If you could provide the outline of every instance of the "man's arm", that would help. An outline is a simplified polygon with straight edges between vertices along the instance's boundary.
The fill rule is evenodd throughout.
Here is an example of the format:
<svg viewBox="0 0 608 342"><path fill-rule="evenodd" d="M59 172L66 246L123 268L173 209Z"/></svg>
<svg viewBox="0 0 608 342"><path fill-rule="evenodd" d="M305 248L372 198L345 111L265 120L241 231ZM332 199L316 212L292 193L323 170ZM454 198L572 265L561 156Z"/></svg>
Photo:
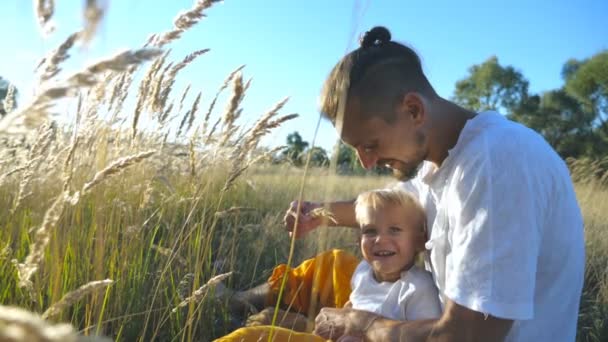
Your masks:
<svg viewBox="0 0 608 342"><path fill-rule="evenodd" d="M405 341L409 342L424 341L434 342L463 341L503 341L512 326L513 321L490 316L471 310L448 299L443 316L438 320L426 320L402 322L379 318L374 321L366 332L366 338L371 341Z"/></svg>
<svg viewBox="0 0 608 342"><path fill-rule="evenodd" d="M341 336L347 335L364 337L366 341L378 342L385 341L398 341L415 342L419 341L444 342L450 342L503 341L512 326L513 321L485 315L462 306L448 299L443 315L437 320L396 321L387 319L370 312L345 308L341 309L323 308L315 320L315 334L328 339L335 339Z"/></svg>

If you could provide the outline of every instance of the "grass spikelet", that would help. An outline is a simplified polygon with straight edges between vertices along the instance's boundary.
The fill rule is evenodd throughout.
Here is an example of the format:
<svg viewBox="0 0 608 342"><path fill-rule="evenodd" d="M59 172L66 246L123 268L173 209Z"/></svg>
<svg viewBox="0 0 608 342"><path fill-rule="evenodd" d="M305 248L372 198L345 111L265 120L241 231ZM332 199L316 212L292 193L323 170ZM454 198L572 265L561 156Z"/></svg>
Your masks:
<svg viewBox="0 0 608 342"><path fill-rule="evenodd" d="M86 45L91 41L101 21L104 14L103 7L99 6L96 0L86 0L85 5L84 13L85 24L84 28L82 32L82 43Z"/></svg>
<svg viewBox="0 0 608 342"><path fill-rule="evenodd" d="M178 296L182 301L186 299L192 288L193 281L195 276L194 273L187 273L178 284L177 288L177 292Z"/></svg>
<svg viewBox="0 0 608 342"><path fill-rule="evenodd" d="M49 242L50 238L51 230L56 227L65 206L67 194L66 192L62 192L55 200L48 210L46 212L44 216L43 222L36 232L33 243L30 246L29 253L25 259L24 263L16 263L19 281L17 285L21 288L25 288L32 293L33 284L31 278L37 271L43 260L44 255L44 251Z"/></svg>
<svg viewBox="0 0 608 342"><path fill-rule="evenodd" d="M6 113L11 112L14 110L15 106L15 94L16 88L12 83L10 84L9 84L5 98L3 101L2 106L4 110Z"/></svg>
<svg viewBox="0 0 608 342"><path fill-rule="evenodd" d="M45 82L57 75L62 69L58 66L70 57L68 52L81 35L80 31L73 33L54 50L47 56L41 60L37 68L38 69L44 66L44 69L41 74L39 78L40 82Z"/></svg>
<svg viewBox="0 0 608 342"><path fill-rule="evenodd" d="M196 113L198 110L202 94L203 93L199 92L193 103L191 108L189 111L188 125L186 129L187 133L191 128L194 122L195 117Z"/></svg>
<svg viewBox="0 0 608 342"><path fill-rule="evenodd" d="M230 73L224 81L221 87L219 88L210 104L206 114L205 114L202 132L201 131L201 135L205 135L207 132L207 125L209 121L211 114L212 113L218 98L222 92L226 89L232 80L246 65L242 65ZM213 134L209 134L210 137Z"/></svg>
<svg viewBox="0 0 608 342"><path fill-rule="evenodd" d="M9 177L14 174L18 173L27 169L28 167L28 165L25 165L18 167L4 173L5 174L0 175L0 185L2 185L5 179Z"/></svg>
<svg viewBox="0 0 608 342"><path fill-rule="evenodd" d="M0 305L0 341L18 341L73 342L77 341L75 332L70 324L64 324L52 325L47 322L37 315L20 308Z"/></svg>
<svg viewBox="0 0 608 342"><path fill-rule="evenodd" d="M198 0L190 10L180 13L174 21L174 28L170 31L151 37L150 41L157 47L161 47L181 37L181 34L199 22L204 16L203 11L211 6L215 3L219 2L221 0Z"/></svg>
<svg viewBox="0 0 608 342"><path fill-rule="evenodd" d="M334 224L338 224L333 213L329 210L323 207L313 209L310 213L310 216L314 218L321 218L326 219L334 223Z"/></svg>
<svg viewBox="0 0 608 342"><path fill-rule="evenodd" d="M56 132L56 125L53 123L47 125L43 125L39 130L38 137L31 150L28 157L28 162L26 166L25 172L20 182L18 191L12 210L13 213L18 208L22 201L27 195L26 190L43 160L47 155L47 153L52 142L55 138Z"/></svg>
<svg viewBox="0 0 608 342"><path fill-rule="evenodd" d="M168 98L172 90L177 74L180 70L184 68L193 61L199 56L209 51L209 49L201 49L203 50L198 50L186 56L182 61L171 68L162 84L162 90L158 97L157 102L158 102L157 107L162 109L165 105Z"/></svg>
<svg viewBox="0 0 608 342"><path fill-rule="evenodd" d="M209 290L220 283L225 279L232 275L232 271L227 273L221 274L213 277L205 284L201 287L192 293L189 297L185 299L181 302L173 309L172 308L172 313L176 313L179 308L184 307L191 303L197 303L201 301Z"/></svg>
<svg viewBox="0 0 608 342"><path fill-rule="evenodd" d="M170 261L173 260L177 261L180 266L184 267L188 266L186 260L172 251L171 249L159 246L155 244L151 246L152 249L161 255L165 256L165 257L169 258Z"/></svg>
<svg viewBox="0 0 608 342"><path fill-rule="evenodd" d="M157 152L153 150L144 152L134 155L121 158L115 161L108 166L102 170L96 173L91 181L86 183L83 187L81 193L86 194L95 186L111 176L123 170L148 158Z"/></svg>
<svg viewBox="0 0 608 342"><path fill-rule="evenodd" d="M70 307L84 297L89 294L105 288L110 285L114 283L114 281L109 279L104 279L106 280L93 281L81 286L77 289L66 294L57 302L50 306L42 315L42 319L48 319L53 317L58 314L66 308Z"/></svg>
<svg viewBox="0 0 608 342"><path fill-rule="evenodd" d="M222 120L223 130L221 141L219 145L223 147L230 138L231 138L234 132L234 122L238 119L239 113L238 108L244 96L244 91L242 74L239 72L234 76L233 87L233 92L230 100L228 104Z"/></svg>
<svg viewBox="0 0 608 342"><path fill-rule="evenodd" d="M34 0L34 11L43 36L44 38L54 31L54 26L51 19L54 13L54 0Z"/></svg>
<svg viewBox="0 0 608 342"><path fill-rule="evenodd" d="M183 104L186 97L191 87L191 84L188 84L187 86L182 93L182 94L180 97L179 105L178 109L178 113L179 111L180 113L183 108Z"/></svg>
<svg viewBox="0 0 608 342"><path fill-rule="evenodd" d="M229 209L215 213L215 216L219 218L223 218L227 217L231 215L239 214L245 212L250 212L257 211L257 209L256 208L246 207L230 207Z"/></svg>

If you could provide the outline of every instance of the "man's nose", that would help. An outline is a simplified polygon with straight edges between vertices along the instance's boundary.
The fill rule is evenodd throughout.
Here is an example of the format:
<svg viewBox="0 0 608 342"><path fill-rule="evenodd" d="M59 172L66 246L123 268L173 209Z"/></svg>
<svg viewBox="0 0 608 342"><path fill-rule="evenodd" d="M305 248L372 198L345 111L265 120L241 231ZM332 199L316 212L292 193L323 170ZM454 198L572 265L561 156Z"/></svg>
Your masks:
<svg viewBox="0 0 608 342"><path fill-rule="evenodd" d="M361 149L357 149L357 155L360 162L363 168L368 169L368 170L375 166L378 160L377 156L373 153L362 151Z"/></svg>

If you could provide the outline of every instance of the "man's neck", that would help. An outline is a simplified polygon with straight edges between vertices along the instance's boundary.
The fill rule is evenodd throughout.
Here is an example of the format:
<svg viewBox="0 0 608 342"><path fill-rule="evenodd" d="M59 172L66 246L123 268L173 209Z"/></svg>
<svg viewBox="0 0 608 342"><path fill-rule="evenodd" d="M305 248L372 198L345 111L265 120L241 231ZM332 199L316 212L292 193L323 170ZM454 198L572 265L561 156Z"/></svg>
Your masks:
<svg viewBox="0 0 608 342"><path fill-rule="evenodd" d="M433 106L435 113L429 135L429 154L427 159L439 167L447 157L450 150L455 146L464 127L467 121L475 117L476 113L465 109L440 97Z"/></svg>

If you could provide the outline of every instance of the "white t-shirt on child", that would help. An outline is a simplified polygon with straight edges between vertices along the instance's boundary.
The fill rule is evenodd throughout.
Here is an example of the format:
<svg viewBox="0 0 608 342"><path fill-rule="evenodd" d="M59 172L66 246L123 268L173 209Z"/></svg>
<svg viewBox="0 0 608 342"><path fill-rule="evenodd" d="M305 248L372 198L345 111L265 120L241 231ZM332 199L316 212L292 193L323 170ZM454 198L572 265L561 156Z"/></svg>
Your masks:
<svg viewBox="0 0 608 342"><path fill-rule="evenodd" d="M438 293L430 273L415 266L408 270L401 273L401 278L394 282L377 282L373 274L373 270L368 262L364 260L357 267L351 279L351 285L352 291L349 299L354 309L362 310L375 313L390 319L403 321L408 320L428 319L439 318L441 314L441 308Z"/></svg>

